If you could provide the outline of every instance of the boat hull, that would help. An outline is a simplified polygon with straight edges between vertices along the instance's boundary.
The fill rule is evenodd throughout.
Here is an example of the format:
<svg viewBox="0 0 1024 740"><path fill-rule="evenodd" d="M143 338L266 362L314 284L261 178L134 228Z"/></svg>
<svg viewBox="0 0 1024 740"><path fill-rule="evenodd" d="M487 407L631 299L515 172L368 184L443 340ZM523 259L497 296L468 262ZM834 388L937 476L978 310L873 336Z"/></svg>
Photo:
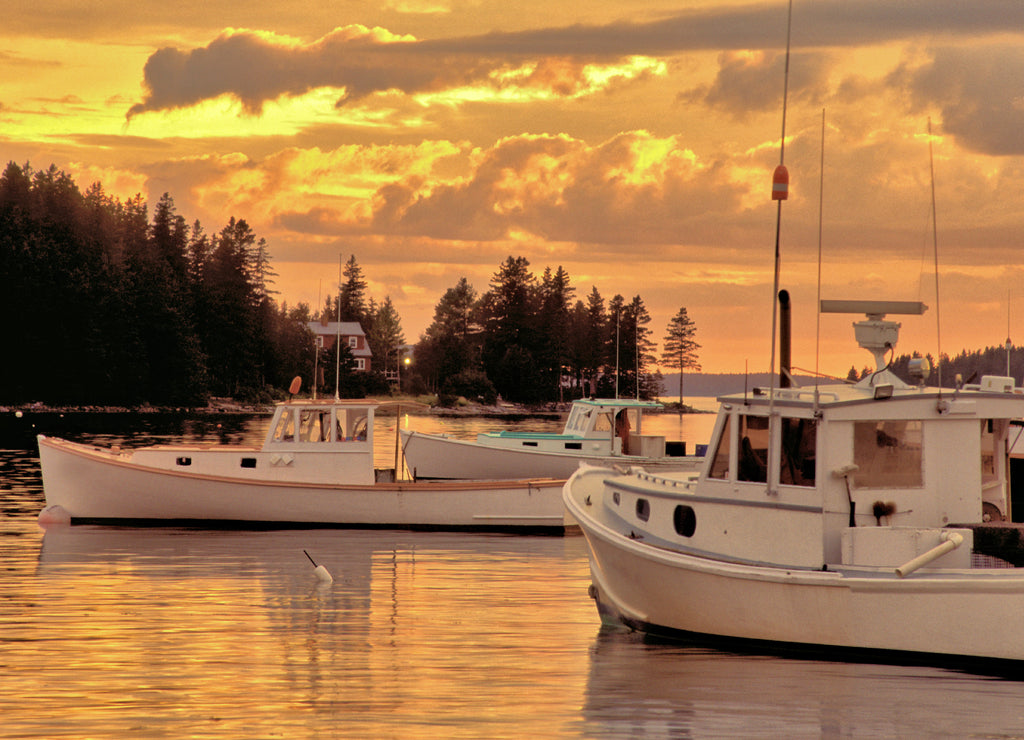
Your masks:
<svg viewBox="0 0 1024 740"><path fill-rule="evenodd" d="M454 529L564 531L568 522L561 497L562 480L542 479L501 481L411 482L361 484L317 483L246 479L144 467L121 459L117 452L42 436L38 441L47 511L58 508L72 521L128 521L138 523L187 523L299 526L332 526Z"/></svg>
<svg viewBox="0 0 1024 740"><path fill-rule="evenodd" d="M922 571L902 579L890 569L830 568L826 571L726 562L648 544L601 515L600 497L576 485L575 477L567 481L564 493L568 513L577 521L589 544L592 591L603 620L653 633L698 635L724 640L803 650L810 648L826 653L864 652L990 660L1024 660L1024 572L1016 569L946 570Z"/></svg>
<svg viewBox="0 0 1024 740"><path fill-rule="evenodd" d="M704 458L699 456L649 457L626 455L594 455L583 452L574 454L553 452L528 448L515 448L484 445L474 441L455 439L438 435L402 430L401 435L406 464L417 480L492 479L513 479L524 475L566 479L583 463L594 465L641 466L649 470L662 472L695 471L702 465Z"/></svg>

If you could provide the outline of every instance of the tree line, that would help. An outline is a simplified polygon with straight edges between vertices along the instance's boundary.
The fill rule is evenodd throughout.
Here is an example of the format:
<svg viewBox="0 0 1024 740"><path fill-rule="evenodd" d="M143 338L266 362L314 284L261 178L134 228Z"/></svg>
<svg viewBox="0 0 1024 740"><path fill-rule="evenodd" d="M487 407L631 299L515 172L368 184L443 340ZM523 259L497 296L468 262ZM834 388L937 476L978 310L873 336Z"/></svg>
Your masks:
<svg viewBox="0 0 1024 740"><path fill-rule="evenodd" d="M594 285L585 299L576 299L570 277L563 267L545 268L539 279L530 269L526 258L509 256L492 276L487 290L481 295L463 277L442 296L435 309L433 320L415 348L416 373L411 380L438 394L443 403L459 396L493 402L499 394L505 400L530 403L556 401L585 396L654 398L662 393L650 315L640 295L628 299L617 293L607 302ZM669 324L662 364L674 369L699 369L694 323L682 308Z"/></svg>
<svg viewBox="0 0 1024 740"><path fill-rule="evenodd" d="M274 299L272 258L267 244L245 221L232 216L220 230L209 234L198 220L189 223L166 192L151 210L141 194L124 201L106 194L98 181L82 193L71 177L54 166L42 171L10 162L0 176L0 311L10 318L6 334L7 362L0 364L0 403L21 404L40 401L54 405L203 405L214 395L259 402L279 398L296 374L325 393L337 386L346 397L387 393L407 348L400 317L390 298L373 299L354 255L344 264L339 290L314 312L304 302L291 307ZM584 300L574 300L575 290L562 266L535 277L524 257L508 257L480 296L464 277L439 300L432 323L411 352L412 365L400 371L404 391L438 393L444 402L459 396L488 401L547 402L585 395L653 397L661 393L650 317L641 296L603 298L595 286ZM316 354L308 322L324 319L359 322L373 353L372 372L358 372L348 347ZM695 327L683 308L670 322L661 363L673 369L697 369Z"/></svg>

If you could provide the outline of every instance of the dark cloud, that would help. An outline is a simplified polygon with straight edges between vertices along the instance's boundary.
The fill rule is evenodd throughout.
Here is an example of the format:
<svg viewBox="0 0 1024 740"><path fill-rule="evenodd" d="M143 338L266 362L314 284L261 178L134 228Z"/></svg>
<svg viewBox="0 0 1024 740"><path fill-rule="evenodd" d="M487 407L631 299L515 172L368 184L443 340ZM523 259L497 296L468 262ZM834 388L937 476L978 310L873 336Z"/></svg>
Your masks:
<svg viewBox="0 0 1024 740"><path fill-rule="evenodd" d="M891 81L906 89L913 107L921 111L937 108L941 111L943 132L955 136L964 147L989 155L1024 155L1024 50L1017 45L987 45L972 48L948 47L936 49L927 63L916 68L902 67L892 75Z"/></svg>
<svg viewBox="0 0 1024 740"><path fill-rule="evenodd" d="M744 118L753 112L777 111L780 105L784 75L785 57L784 53L771 53L760 55L748 55L731 52L720 55L718 72L713 83L680 93L677 97L684 102L698 102L725 111L738 118ZM816 103L827 95L827 77L830 64L826 55L818 52L795 52L791 59L790 94Z"/></svg>
<svg viewBox="0 0 1024 740"><path fill-rule="evenodd" d="M693 11L652 21L570 26L445 39L394 42L387 32L352 26L338 29L312 43L293 43L270 35L246 31L223 34L205 47L187 50L168 47L158 50L148 60L144 72L147 96L129 110L129 117L146 111L188 106L226 93L239 99L248 111L257 113L265 102L287 95L298 95L318 87L344 88L349 99L391 89L411 93L493 82L492 73L530 61L559 58L571 66L591 62L613 63L633 55L664 56L698 50L780 49L785 43L785 5L742 6ZM967 4L957 0L864 1L824 0L798 6L793 15L793 47L817 48L871 44L924 35L966 37L1024 28L1024 4L1016 0L997 0ZM563 70L557 82L564 93L567 79Z"/></svg>

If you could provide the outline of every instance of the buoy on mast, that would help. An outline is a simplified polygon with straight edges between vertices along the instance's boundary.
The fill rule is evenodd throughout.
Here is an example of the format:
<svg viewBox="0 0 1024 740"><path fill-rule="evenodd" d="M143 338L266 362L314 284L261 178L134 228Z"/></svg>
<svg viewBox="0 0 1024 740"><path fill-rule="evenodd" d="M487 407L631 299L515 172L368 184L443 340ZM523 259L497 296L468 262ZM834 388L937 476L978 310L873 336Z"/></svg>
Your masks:
<svg viewBox="0 0 1024 740"><path fill-rule="evenodd" d="M772 200L788 200L789 177L787 168L781 164L775 168L773 176L772 193Z"/></svg>

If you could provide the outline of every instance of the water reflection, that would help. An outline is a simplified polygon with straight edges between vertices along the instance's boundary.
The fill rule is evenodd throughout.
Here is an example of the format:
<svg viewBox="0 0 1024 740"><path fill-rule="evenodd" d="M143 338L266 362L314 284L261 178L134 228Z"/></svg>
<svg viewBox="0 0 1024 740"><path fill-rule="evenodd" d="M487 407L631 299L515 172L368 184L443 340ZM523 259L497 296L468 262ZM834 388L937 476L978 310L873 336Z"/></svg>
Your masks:
<svg viewBox="0 0 1024 740"><path fill-rule="evenodd" d="M1024 736L1024 684L932 668L853 664L724 653L697 646L648 642L631 633L601 629L587 587L590 581L583 537L552 538L481 534L343 530L217 531L78 526L41 532L35 521L43 501L35 452L0 450L0 558L5 574L0 580L0 737L205 737L599 738ZM165 428L150 421L138 426L84 428L77 438L176 441L232 435L261 440L266 417ZM467 436L499 421L402 416L401 423L428 425ZM386 460L394 454L394 416L379 419L377 457ZM332 572L334 584L321 585L303 549Z"/></svg>
<svg viewBox="0 0 1024 740"><path fill-rule="evenodd" d="M30 684L13 687L0 677L0 690L13 689L35 710L18 714L21 729L51 727L43 702L69 712L98 735L159 730L173 736L193 734L209 721L229 735L264 734L269 727L298 725L306 737L325 732L380 738L401 725L403 737L540 735L568 719L565 692L581 693L584 667L571 656L582 654L596 629L591 605L585 597L566 601L566 593L584 594L585 568L581 539L437 533L330 531L213 532L76 526L51 529L44 534L33 572L15 575L22 586L8 606L29 616L5 635L5 663L18 667L35 666ZM318 582L303 549L334 574L333 585Z"/></svg>
<svg viewBox="0 0 1024 740"><path fill-rule="evenodd" d="M1019 737L1024 731L1024 719L1018 710L1024 691L1023 684L933 667L862 664L729 653L696 645L647 641L636 633L603 627L592 646L584 712L585 735L597 737L687 738L692 737L923 737L984 736Z"/></svg>

